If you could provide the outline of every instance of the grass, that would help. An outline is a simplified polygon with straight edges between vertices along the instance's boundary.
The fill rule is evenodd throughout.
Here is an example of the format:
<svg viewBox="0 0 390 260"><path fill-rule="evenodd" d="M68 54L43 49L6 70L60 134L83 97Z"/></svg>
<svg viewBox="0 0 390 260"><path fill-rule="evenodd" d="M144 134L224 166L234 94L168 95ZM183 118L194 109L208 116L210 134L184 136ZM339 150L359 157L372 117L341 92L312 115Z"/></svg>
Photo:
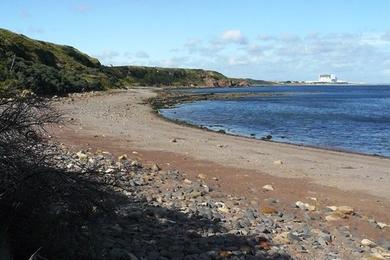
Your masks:
<svg viewBox="0 0 390 260"><path fill-rule="evenodd" d="M25 36L0 28L0 88L16 87L21 90L27 89L42 95L64 94L72 92L80 92L94 90L104 90L112 88L120 88L136 86L160 86L183 87L222 86L234 86L255 84L260 82L249 79L239 79L229 78L219 72L199 69L167 68L135 66L122 66L112 67L104 66L95 58L89 56L70 46L56 44L32 39ZM261 80L262 85L268 83Z"/></svg>

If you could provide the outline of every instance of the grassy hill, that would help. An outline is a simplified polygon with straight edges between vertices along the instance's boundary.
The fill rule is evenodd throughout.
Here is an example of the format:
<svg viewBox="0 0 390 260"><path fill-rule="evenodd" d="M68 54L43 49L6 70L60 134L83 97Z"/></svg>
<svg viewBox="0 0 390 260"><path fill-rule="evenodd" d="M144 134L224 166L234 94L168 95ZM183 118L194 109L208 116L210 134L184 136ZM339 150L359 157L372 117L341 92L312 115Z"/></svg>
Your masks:
<svg viewBox="0 0 390 260"><path fill-rule="evenodd" d="M58 94L70 92L74 92L104 89L110 85L110 79L103 72L99 61L84 54L72 47L54 44L31 39L23 35L16 34L0 28L0 81L3 86L11 85L15 85L20 88L26 88L40 94Z"/></svg>
<svg viewBox="0 0 390 260"><path fill-rule="evenodd" d="M12 86L22 89L28 89L38 94L61 94L94 90L101 90L112 88L155 85L164 86L241 86L250 85L253 81L246 79L235 79L229 78L218 72L198 69L187 69L129 66L110 67L102 66L98 60L85 54L70 46L55 44L31 39L27 37L4 29L0 29L0 89Z"/></svg>
<svg viewBox="0 0 390 260"><path fill-rule="evenodd" d="M155 67L131 66L119 66L117 67L106 67L103 69L107 75L113 78L119 79L119 85L131 86L142 85L140 86L157 85L164 86L183 87L190 86L195 87L210 86L208 87L228 86L249 85L249 81L242 79L237 79L229 78L218 72L214 71L198 69L167 68Z"/></svg>

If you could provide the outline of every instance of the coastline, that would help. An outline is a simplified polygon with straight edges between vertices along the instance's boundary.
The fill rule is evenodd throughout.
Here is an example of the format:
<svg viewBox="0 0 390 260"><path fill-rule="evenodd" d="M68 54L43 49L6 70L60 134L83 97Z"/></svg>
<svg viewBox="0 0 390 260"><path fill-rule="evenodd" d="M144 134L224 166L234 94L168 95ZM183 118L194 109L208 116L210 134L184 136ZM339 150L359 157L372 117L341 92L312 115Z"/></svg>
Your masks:
<svg viewBox="0 0 390 260"><path fill-rule="evenodd" d="M295 202L299 200L309 202L311 197L315 197L321 210L331 205L350 205L358 212L359 218L337 222L337 225L348 225L359 233L374 239L383 239L390 236L390 228L379 230L367 220L373 218L377 221L389 223L390 195L388 188L390 184L390 159L373 156L347 153L254 139L222 134L212 131L176 124L155 114L145 100L156 96L157 88L140 88L106 93L84 94L62 99L58 103L58 108L74 119L64 127L54 129L51 133L56 140L75 149L104 150L109 151L116 155L127 154L146 164L156 162L164 169L177 169L189 179L195 179L199 173L206 174L210 186L236 196L242 196L250 200L257 201L261 205L272 205L270 198L280 201L278 205L285 212L291 211ZM261 187L271 183L276 189L270 193L264 192ZM212 182L214 177L219 179L218 183Z"/></svg>
<svg viewBox="0 0 390 260"><path fill-rule="evenodd" d="M226 129L222 129L223 131L212 129L202 125L192 124L183 120L173 119L166 117L160 113L160 109L168 109L173 108L178 105L200 101L213 100L225 100L234 99L242 97L254 97L258 96L262 97L266 96L285 95L288 94L271 93L209 93L203 93L177 92L177 88L173 90L169 89L164 89L159 91L156 96L148 99L148 102L151 106L155 115L163 120L184 126L200 129L216 133L221 133L226 135L256 140L266 141L271 143L284 144L300 147L304 147L322 150L338 152L372 157L376 157L386 159L390 159L390 156L366 153L357 151L333 147L326 147L307 144L301 144L290 142L276 141L272 139L262 139L266 137L259 138L232 133L227 132ZM236 88L243 88L241 87L233 87Z"/></svg>

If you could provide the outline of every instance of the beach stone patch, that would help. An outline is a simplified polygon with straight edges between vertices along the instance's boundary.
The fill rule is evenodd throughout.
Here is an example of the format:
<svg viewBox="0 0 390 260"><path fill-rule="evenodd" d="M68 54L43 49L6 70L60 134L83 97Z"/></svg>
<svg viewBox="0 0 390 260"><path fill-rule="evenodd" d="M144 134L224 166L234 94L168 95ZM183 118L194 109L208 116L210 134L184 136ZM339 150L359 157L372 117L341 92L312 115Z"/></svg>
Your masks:
<svg viewBox="0 0 390 260"><path fill-rule="evenodd" d="M115 201L115 211L107 215L103 214L96 224L97 238L93 240L98 245L98 259L340 259L348 255L352 259L361 259L364 254L385 256L389 248L381 247L374 241L355 238L349 230L341 230L328 229L321 222L324 217L312 218L313 214L319 214L315 206L298 200L290 212L285 212L279 207L280 201L274 198L275 203L265 202L271 206L264 205L260 202L243 197L238 197L210 188L207 182L208 178L213 184L218 180L205 173L199 173L196 179L189 180L181 172L173 170L162 170L158 167L143 167L141 162L129 157L115 157L109 153L84 151L78 155L64 149L58 159L58 165L66 171L82 171L86 169L95 169L97 178L123 198ZM344 206L327 208L327 216L339 219L355 214L354 209ZM75 241L80 241L80 246L82 240L76 236Z"/></svg>

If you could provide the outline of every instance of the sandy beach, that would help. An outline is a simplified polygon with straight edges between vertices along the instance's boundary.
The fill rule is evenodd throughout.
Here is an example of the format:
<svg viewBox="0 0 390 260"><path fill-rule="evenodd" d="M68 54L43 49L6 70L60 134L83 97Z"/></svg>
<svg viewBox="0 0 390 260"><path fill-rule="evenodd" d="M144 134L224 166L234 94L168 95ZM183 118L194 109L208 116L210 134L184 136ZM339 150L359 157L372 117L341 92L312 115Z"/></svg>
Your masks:
<svg viewBox="0 0 390 260"><path fill-rule="evenodd" d="M353 207L360 217L337 221L335 225L347 225L353 227L358 233L373 239L383 239L390 237L390 228L379 229L368 220L372 219L390 224L390 159L270 142L228 135L176 124L168 121L155 114L145 100L156 95L153 88L140 88L128 90L90 94L76 95L71 98L65 98L58 102L58 108L65 114L65 118L69 119L65 125L51 130L51 134L56 140L76 149L99 149L109 151L117 155L126 154L141 161L146 164L157 163L164 169L177 169L189 178L195 178L200 173L205 174L211 186L232 194L256 201L261 205L269 204L270 198L280 200L279 209L290 211L297 200L314 203L321 209L331 205L347 205ZM275 190L266 192L262 187L268 184L272 185ZM218 179L217 184L213 179Z"/></svg>

